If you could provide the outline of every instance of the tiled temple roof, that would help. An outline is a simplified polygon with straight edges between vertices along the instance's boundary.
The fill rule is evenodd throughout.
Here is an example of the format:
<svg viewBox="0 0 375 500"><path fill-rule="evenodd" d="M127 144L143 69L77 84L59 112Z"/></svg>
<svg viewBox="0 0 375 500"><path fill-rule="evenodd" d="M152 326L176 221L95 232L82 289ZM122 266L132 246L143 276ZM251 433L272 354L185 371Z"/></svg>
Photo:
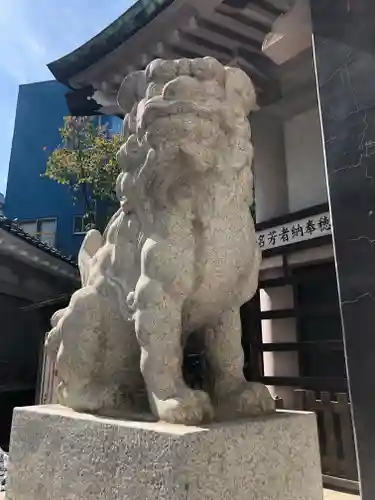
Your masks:
<svg viewBox="0 0 375 500"><path fill-rule="evenodd" d="M116 100L119 87L124 77L132 71L142 69L155 58L167 59L213 57L226 65L234 65L240 67L252 78L257 91L259 103L263 105L273 101L281 96L276 64L262 52L262 46L276 19L287 12L289 7L296 0L198 0L138 0L132 7L106 28L76 50L49 64L49 68L57 80L69 86L72 90L67 93L67 103L72 114L81 116L101 113L122 115Z"/></svg>
<svg viewBox="0 0 375 500"><path fill-rule="evenodd" d="M83 45L65 56L49 64L48 67L58 81L68 84L70 77L98 61L114 50L147 24L163 10L175 1L173 0L150 0L146 1L138 1L111 24Z"/></svg>
<svg viewBox="0 0 375 500"><path fill-rule="evenodd" d="M14 221L5 217L0 216L0 228L7 231L17 237L25 241L31 245L47 253L52 256L57 258L75 267L77 266L75 259L70 256L67 256L57 249L40 240L38 237L32 236L26 232Z"/></svg>

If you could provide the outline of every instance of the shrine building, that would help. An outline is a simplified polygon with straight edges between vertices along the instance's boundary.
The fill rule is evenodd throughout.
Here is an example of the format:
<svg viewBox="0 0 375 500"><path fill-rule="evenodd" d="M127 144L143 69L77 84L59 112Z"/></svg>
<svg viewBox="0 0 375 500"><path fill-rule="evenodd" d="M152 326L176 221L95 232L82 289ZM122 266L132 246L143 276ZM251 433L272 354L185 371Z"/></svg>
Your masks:
<svg viewBox="0 0 375 500"><path fill-rule="evenodd" d="M155 58L173 59L212 56L224 64L239 67L251 77L257 92L259 110L250 117L254 150L255 208L258 239L263 255L258 296L242 308L245 369L249 379L264 381L287 408L319 410L342 407L350 427L350 410L353 410L359 469L358 479L352 430L342 430L336 448L341 450L334 459L328 438L327 419L320 419L323 474L337 479L366 484L362 499L375 499L375 476L371 477L370 466L375 460L375 448L369 441L375 419L375 405L368 400L375 391L375 379L370 375L375 362L375 342L372 330L375 319L375 256L373 249L375 234L374 168L372 131L375 121L373 78L375 71L375 48L372 22L375 10L372 0L223 0L139 0L107 28L73 52L48 65L57 80L70 88L65 98L71 114L78 116L97 114L122 115L115 98L126 74L143 68Z"/></svg>

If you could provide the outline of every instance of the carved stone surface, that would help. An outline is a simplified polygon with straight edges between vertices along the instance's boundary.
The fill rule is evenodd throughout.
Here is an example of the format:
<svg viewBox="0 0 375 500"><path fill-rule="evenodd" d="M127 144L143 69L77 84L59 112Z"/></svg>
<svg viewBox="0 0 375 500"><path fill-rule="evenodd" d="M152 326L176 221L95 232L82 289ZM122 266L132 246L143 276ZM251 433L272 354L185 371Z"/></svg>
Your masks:
<svg viewBox="0 0 375 500"><path fill-rule="evenodd" d="M8 456L0 447L0 492L5 491L6 487L7 476L8 460Z"/></svg>
<svg viewBox="0 0 375 500"><path fill-rule="evenodd" d="M116 420L78 413L63 407L41 406L16 409L13 423L9 471L8 498L17 500L233 500L322 500L322 480L315 414L278 412L274 414L230 423L215 423L203 427L172 425L160 422L154 423Z"/></svg>
<svg viewBox="0 0 375 500"><path fill-rule="evenodd" d="M74 294L68 308L55 314L47 341L47 347L52 356L57 356L58 401L74 409L124 417L128 414L143 412L148 403L155 417L174 423L196 424L213 418L228 419L274 411L274 402L264 385L246 382L243 375L243 354L241 344L240 306L253 297L257 288L260 259L253 222L249 208L252 202L252 179L251 166L253 153L248 115L257 106L254 87L246 74L239 69L225 67L212 58L194 60L154 61L145 70L132 74L124 80L119 93L119 103L126 114L124 121L124 144L118 153L122 171L116 185L120 208L109 223L103 237L95 230L88 233L80 251L79 262L83 287ZM185 384L182 373L183 346L192 332L203 341L210 372L206 374L207 392L193 390Z"/></svg>

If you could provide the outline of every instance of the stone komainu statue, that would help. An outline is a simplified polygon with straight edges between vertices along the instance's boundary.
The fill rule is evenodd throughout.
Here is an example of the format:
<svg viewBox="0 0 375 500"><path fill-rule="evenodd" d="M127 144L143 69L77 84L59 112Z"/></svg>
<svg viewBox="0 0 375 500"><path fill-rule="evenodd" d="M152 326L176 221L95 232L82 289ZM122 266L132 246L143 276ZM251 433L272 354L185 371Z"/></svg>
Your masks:
<svg viewBox="0 0 375 500"><path fill-rule="evenodd" d="M173 61L155 60L146 69L126 77L119 92L118 101L125 114L123 133L125 142L118 154L122 171L116 185L120 208L110 221L103 236L94 229L87 234L79 254L82 288L74 294L68 307L54 315L46 343L49 354L57 357L58 402L77 410L124 417L145 411L149 407L156 417L172 423L196 424L213 418L226 419L274 411L274 401L265 386L244 380L239 307L254 296L257 289L260 255L249 207L252 202L252 179L251 166L253 153L248 115L256 106L255 90L248 76L238 69L223 66L212 58L190 60L184 59ZM204 341L208 370L206 375L207 391L193 390L186 385L182 373L183 347L192 332Z"/></svg>

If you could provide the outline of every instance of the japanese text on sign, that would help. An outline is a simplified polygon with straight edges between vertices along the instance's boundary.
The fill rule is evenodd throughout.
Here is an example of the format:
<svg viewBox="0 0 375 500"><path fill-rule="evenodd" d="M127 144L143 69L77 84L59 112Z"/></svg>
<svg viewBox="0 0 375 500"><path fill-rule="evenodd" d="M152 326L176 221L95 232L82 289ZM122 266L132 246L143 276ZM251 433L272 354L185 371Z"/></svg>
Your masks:
<svg viewBox="0 0 375 500"><path fill-rule="evenodd" d="M262 250L267 250L290 244L309 240L329 234L331 234L331 225L329 212L322 214L313 216L296 221L291 222L261 231L257 233L258 244Z"/></svg>

